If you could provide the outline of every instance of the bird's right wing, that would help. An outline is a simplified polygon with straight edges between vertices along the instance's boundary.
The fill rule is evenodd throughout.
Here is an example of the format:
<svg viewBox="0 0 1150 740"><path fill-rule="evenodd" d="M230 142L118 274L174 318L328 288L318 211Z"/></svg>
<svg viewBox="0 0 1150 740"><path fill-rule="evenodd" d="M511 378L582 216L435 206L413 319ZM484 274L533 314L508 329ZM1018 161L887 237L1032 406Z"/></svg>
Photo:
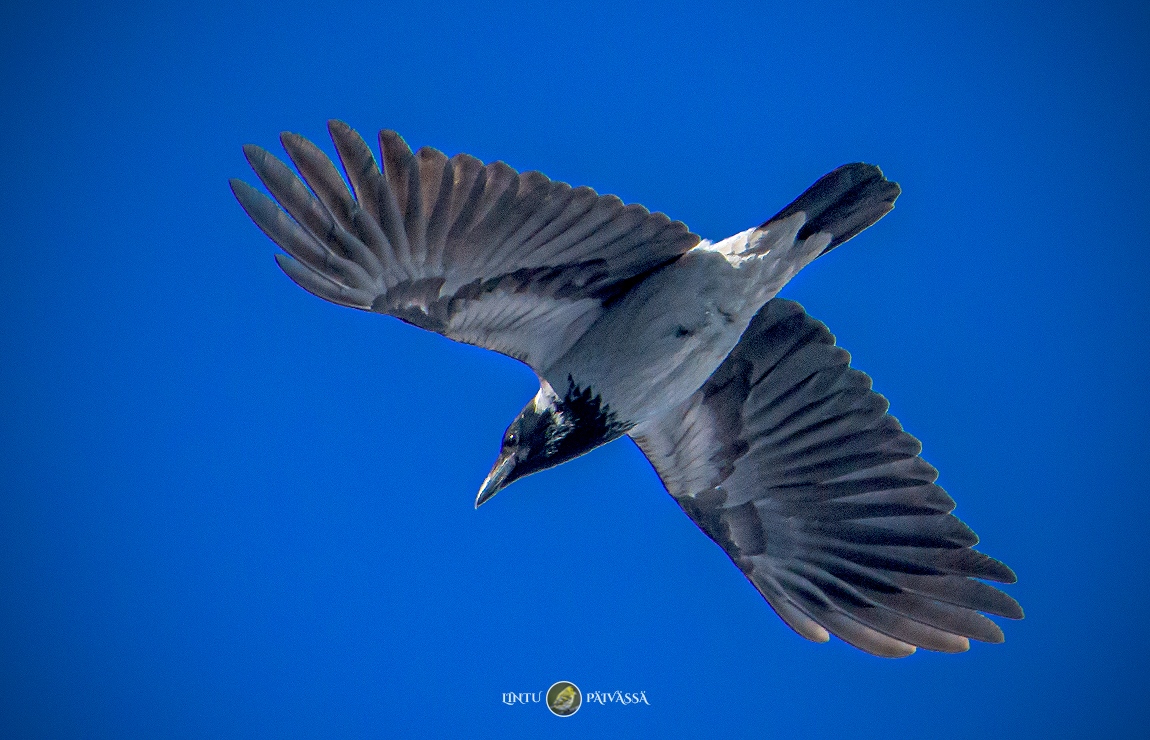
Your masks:
<svg viewBox="0 0 1150 740"><path fill-rule="evenodd" d="M244 148L249 162L276 201L240 180L232 180L234 194L257 225L289 254L276 256L280 266L296 283L315 295L338 304L392 315L422 328L515 357L540 372L563 353L601 313L604 306L650 272L678 257L700 241L680 222L589 189L552 181L537 171L519 173L500 161L487 165L462 153L450 158L427 146L414 154L394 131L381 131L382 171L364 140L345 123L331 121L330 133L351 185L350 191L332 162L312 143L295 134L284 134L280 140L303 177L303 183L287 165L254 144Z"/></svg>
<svg viewBox="0 0 1150 740"><path fill-rule="evenodd" d="M1007 566L972 549L978 537L951 513L955 502L934 482L938 472L918 456L922 445L886 413L888 401L872 390L869 376L849 367L849 357L822 323L807 316L799 304L775 297L762 308L727 359L699 391L678 407L630 432L682 509L723 549L786 623L809 640L826 641L829 632L870 653L899 658L920 647L952 653L969 648L968 639L1002 642L1001 629L979 612L1020 619L1023 613L1014 599L974 578L1013 583L1016 577Z"/></svg>

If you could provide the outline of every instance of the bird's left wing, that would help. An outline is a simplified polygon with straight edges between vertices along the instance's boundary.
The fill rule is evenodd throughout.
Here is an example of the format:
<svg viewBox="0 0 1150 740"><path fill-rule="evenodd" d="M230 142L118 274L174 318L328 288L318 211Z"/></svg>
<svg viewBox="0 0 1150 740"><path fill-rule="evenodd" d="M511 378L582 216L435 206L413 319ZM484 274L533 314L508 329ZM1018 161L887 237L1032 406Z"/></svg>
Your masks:
<svg viewBox="0 0 1150 740"><path fill-rule="evenodd" d="M1001 643L1003 632L980 612L1020 619L1021 607L1006 594L974 578L1014 583L1014 573L1001 563L973 550L977 536L951 513L955 502L934 482L938 472L918 456L922 445L887 414L887 400L872 390L869 376L849 367L849 357L822 323L807 316L799 304L775 297L762 308L729 356L702 388L680 406L635 428L630 434L654 466L668 490L694 522L723 549L786 623L809 640L826 641L829 633L873 654L899 658L921 647L950 653L968 649L968 638Z"/></svg>
<svg viewBox="0 0 1150 740"><path fill-rule="evenodd" d="M680 256L700 241L682 223L584 187L574 188L533 171L519 173L500 161L487 165L463 153L450 158L427 146L414 154L394 131L381 131L382 170L362 137L341 121L331 121L328 128L351 186L350 190L329 158L305 138L287 132L280 139L304 180L269 152L253 145L245 147L245 156L275 201L240 180L231 181L234 194L257 225L289 254L276 256L280 266L296 283L315 295L338 304L392 315L422 328L515 357L541 372L577 340L608 303L650 272Z"/></svg>

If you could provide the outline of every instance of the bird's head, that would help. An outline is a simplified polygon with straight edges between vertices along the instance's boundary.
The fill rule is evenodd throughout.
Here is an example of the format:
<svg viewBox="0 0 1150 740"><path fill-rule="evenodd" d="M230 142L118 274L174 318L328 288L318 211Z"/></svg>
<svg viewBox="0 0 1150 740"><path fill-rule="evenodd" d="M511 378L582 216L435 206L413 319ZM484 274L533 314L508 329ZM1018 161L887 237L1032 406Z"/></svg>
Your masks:
<svg viewBox="0 0 1150 740"><path fill-rule="evenodd" d="M574 422L549 384L544 380L539 392L518 415L505 432L500 453L491 471L483 483L476 500L476 508L491 498L499 491L517 479L562 463L588 450L566 444L574 428Z"/></svg>

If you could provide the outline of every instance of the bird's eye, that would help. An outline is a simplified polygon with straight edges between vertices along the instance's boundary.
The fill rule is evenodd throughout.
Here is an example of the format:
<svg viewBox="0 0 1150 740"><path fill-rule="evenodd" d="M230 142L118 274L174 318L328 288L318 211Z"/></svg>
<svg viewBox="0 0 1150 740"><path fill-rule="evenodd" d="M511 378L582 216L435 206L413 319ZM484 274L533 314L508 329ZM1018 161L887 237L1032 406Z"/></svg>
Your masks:
<svg viewBox="0 0 1150 740"><path fill-rule="evenodd" d="M509 432L505 439L505 444L508 446L514 446L518 444L519 438L517 433L513 432Z"/></svg>

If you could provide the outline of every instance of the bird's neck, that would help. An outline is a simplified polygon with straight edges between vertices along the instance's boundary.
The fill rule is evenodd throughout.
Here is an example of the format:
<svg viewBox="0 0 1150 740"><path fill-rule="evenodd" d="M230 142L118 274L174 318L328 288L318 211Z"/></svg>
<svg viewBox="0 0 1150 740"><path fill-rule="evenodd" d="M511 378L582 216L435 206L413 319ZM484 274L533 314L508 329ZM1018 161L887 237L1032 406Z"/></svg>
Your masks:
<svg viewBox="0 0 1150 740"><path fill-rule="evenodd" d="M616 415L593 388L581 388L569 374L567 387L562 397L556 398L555 413L570 430L557 442L560 455L571 456L582 454L617 438L626 433L632 425L627 424Z"/></svg>

